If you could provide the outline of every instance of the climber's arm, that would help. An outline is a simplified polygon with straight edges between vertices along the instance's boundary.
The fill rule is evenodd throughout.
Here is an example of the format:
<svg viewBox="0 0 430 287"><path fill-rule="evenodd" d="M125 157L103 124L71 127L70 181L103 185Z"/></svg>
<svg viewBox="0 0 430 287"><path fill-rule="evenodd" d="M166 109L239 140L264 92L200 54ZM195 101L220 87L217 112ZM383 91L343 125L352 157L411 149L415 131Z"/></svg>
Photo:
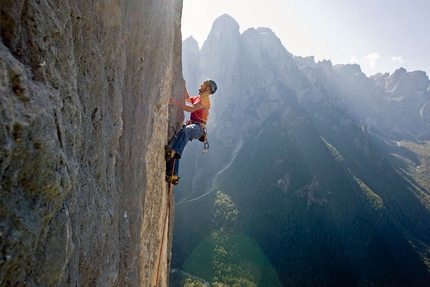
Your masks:
<svg viewBox="0 0 430 287"><path fill-rule="evenodd" d="M191 102L190 97L190 96L187 90L185 90L185 102Z"/></svg>

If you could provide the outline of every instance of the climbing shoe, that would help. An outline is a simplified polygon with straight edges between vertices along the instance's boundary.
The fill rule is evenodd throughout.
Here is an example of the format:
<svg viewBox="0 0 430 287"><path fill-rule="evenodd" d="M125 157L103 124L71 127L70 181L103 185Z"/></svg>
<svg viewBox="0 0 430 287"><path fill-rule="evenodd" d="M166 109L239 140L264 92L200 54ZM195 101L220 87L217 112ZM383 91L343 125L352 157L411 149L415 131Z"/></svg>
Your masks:
<svg viewBox="0 0 430 287"><path fill-rule="evenodd" d="M177 185L179 182L179 177L176 175L166 175L166 181L170 182L171 181L173 185Z"/></svg>
<svg viewBox="0 0 430 287"><path fill-rule="evenodd" d="M169 161L172 157L172 150L170 146L169 145L165 145L164 147L165 155L165 161Z"/></svg>

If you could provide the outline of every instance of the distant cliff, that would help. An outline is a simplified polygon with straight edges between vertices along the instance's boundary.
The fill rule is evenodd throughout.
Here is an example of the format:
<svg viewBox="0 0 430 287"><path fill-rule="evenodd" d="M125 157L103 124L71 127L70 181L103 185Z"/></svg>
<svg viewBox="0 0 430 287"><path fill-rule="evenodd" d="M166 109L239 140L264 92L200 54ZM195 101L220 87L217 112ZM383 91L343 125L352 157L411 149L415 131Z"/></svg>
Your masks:
<svg viewBox="0 0 430 287"><path fill-rule="evenodd" d="M159 286L166 286L170 259L171 229L167 229L161 258L159 258L167 201L167 191L164 179L165 165L162 148L182 115L168 116L168 98L180 94L184 87L182 79L180 22L182 7L182 0L54 1L6 1L1 2L0 88L0 286L155 286L159 263Z"/></svg>
<svg viewBox="0 0 430 287"><path fill-rule="evenodd" d="M226 14L216 20L200 51L195 40L190 38L183 42L184 75L188 84L207 78L215 79L220 89L211 98L211 112L208 123L210 151L203 155L199 146L185 149L179 173L182 182L177 188L172 266L211 283L230 286L244 282L258 286L278 286L274 273L283 286L430 286L430 260L428 247L430 243L430 148L428 107L430 100L430 81L423 71L408 72L401 68L391 75L380 74L367 78L358 65L334 65L329 61L315 62L313 57L296 57L287 51L273 32L267 28L249 29L240 34L238 23Z"/></svg>

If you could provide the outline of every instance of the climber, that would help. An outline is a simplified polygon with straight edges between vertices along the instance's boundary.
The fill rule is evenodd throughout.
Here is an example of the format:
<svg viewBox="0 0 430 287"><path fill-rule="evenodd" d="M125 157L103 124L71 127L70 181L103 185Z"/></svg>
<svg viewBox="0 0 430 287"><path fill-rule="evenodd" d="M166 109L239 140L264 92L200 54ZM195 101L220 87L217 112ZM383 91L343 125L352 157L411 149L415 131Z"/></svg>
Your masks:
<svg viewBox="0 0 430 287"><path fill-rule="evenodd" d="M206 80L200 87L198 96L190 97L187 91L185 93L185 101L191 103L191 105L187 105L173 98L170 99L169 104L174 105L187 112L190 112L190 118L179 132L175 135L170 143L165 146L165 159L167 163L166 168L167 176L166 174L166 179L174 184L178 184L179 177L178 176L179 160L188 141L192 141L194 139L198 139L205 142L205 149L207 149L206 134L206 128L205 126L208 118L210 106L210 100L209 95L215 93L217 89L216 83L212 80ZM172 175L172 168L174 165L174 172Z"/></svg>

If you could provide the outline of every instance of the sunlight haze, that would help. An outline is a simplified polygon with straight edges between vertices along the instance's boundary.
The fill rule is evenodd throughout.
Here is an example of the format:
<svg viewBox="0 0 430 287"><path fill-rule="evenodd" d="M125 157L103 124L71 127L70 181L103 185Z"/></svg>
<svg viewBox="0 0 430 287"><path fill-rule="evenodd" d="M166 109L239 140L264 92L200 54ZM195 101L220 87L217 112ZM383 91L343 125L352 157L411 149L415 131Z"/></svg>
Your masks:
<svg viewBox="0 0 430 287"><path fill-rule="evenodd" d="M378 73L393 72L402 66L409 71L421 70L430 75L430 39L429 35L430 19L427 14L430 9L430 1L420 0L403 1L373 0L354 1L350 0L308 0L304 1L290 0L275 0L257 1L235 0L183 0L182 33L183 40L191 36L196 39L201 47L209 34L214 20L223 14L227 14L234 18L240 26L240 33L249 28L265 27L269 28L279 37L285 48L295 56L315 56L315 61L319 61L324 59L331 60L333 64L341 64L356 63L360 65L363 72L368 76Z"/></svg>

